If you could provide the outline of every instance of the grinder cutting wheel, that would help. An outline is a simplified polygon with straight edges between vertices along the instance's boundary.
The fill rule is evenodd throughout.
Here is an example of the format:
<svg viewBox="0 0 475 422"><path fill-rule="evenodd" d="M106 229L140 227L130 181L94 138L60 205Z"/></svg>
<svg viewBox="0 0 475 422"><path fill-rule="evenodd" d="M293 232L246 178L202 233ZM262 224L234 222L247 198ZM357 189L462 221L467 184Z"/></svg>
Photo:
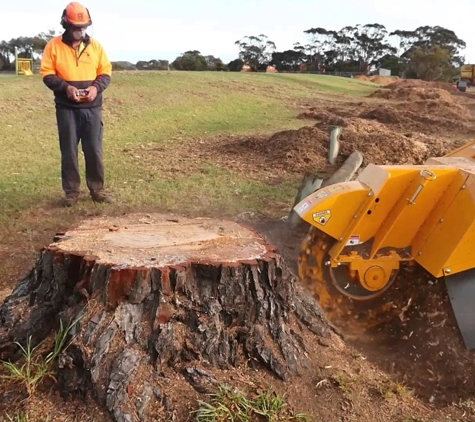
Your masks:
<svg viewBox="0 0 475 422"><path fill-rule="evenodd" d="M405 265L418 265L434 277L444 279L456 319L467 348L475 350L475 248L475 141L443 157L429 159L422 165L368 165L355 180L337 183L318 190L299 202L294 209L311 227L303 243L299 259L299 274L302 281L314 294L331 320L359 321L360 326L368 327L389 319L400 313L404 300L403 293L392 288L397 275Z"/></svg>
<svg viewBox="0 0 475 422"><path fill-rule="evenodd" d="M384 269L376 265L369 267L360 279L361 274L354 270L348 265L331 266L329 252L335 244L335 240L316 228L312 227L303 243L299 257L299 276L302 281L319 300L321 306L331 321L345 322L346 325L356 322L353 328L368 328L388 320L395 316L402 303L402 298L392 295L384 294L392 284L396 277L397 271L392 272L389 279L385 277Z"/></svg>

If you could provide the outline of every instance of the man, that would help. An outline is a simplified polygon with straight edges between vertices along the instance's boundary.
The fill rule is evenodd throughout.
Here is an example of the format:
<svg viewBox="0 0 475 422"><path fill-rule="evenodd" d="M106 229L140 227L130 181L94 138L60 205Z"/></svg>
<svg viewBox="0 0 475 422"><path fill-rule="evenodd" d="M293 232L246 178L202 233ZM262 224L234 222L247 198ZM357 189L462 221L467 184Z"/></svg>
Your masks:
<svg viewBox="0 0 475 422"><path fill-rule="evenodd" d="M102 150L103 138L102 108L103 102L102 92L110 85L112 66L100 43L86 35L86 28L93 24L88 9L76 2L70 2L64 10L61 19L61 24L65 31L61 36L55 37L49 41L44 49L40 72L46 86L54 92L56 115L61 155L61 167L62 187L65 194L65 206L72 206L76 203L79 195L80 179L78 164L78 147L80 139L85 158L86 180L92 200L96 202L111 202L112 198L104 192L104 170Z"/></svg>

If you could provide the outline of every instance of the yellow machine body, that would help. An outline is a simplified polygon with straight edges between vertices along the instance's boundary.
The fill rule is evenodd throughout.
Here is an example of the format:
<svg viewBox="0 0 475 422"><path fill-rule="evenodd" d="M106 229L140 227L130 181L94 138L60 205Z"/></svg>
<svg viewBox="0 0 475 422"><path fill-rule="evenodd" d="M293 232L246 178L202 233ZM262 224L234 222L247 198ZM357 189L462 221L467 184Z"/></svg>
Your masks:
<svg viewBox="0 0 475 422"><path fill-rule="evenodd" d="M470 81L470 82L474 80L475 78L475 65L471 64L466 64L468 65L462 65L460 69L460 79Z"/></svg>
<svg viewBox="0 0 475 422"><path fill-rule="evenodd" d="M350 269L360 272L360 280L364 282L363 274L377 263L378 277L366 277L367 290L378 290L388 281L391 270L398 270L400 261L415 261L435 277L457 273L475 267L475 163L470 154L475 152L474 145L470 144L444 157L430 159L423 165L368 165L360 174L356 180L335 184L317 191L300 202L295 209L302 219L336 240L329 252L332 268L345 263L350 265Z"/></svg>
<svg viewBox="0 0 475 422"><path fill-rule="evenodd" d="M475 219L475 141L442 156L430 158L422 165L368 165L359 175L356 180L338 183L319 189L298 203L294 209L302 219L312 226L302 245L299 260L299 275L301 280L317 297L328 316L346 319L345 324L358 319L369 327L390 317L391 312L400 312L401 300L395 299L389 288L395 280L402 263L417 264L437 279L443 277L457 322L468 349L475 351Z"/></svg>

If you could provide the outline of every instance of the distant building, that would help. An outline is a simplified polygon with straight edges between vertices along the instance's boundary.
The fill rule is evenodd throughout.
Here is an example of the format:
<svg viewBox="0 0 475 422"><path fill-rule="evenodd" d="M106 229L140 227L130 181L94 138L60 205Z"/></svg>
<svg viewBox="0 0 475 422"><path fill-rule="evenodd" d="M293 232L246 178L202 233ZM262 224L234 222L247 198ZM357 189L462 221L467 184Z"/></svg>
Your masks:
<svg viewBox="0 0 475 422"><path fill-rule="evenodd" d="M375 69L374 69L369 72L369 76L377 76L375 75L383 76L387 77L386 76L390 77L391 75L391 70L389 69L381 68L377 68Z"/></svg>
<svg viewBox="0 0 475 422"><path fill-rule="evenodd" d="M378 71L378 75L383 76L391 76L391 71L390 69L380 68L376 71Z"/></svg>

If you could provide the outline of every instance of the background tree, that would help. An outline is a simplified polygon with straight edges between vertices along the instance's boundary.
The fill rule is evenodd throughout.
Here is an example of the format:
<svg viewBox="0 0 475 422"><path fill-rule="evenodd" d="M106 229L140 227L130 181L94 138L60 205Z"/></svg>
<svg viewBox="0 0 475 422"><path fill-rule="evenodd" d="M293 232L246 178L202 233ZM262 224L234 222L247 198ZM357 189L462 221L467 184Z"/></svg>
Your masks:
<svg viewBox="0 0 475 422"><path fill-rule="evenodd" d="M208 65L206 59L199 51L195 50L191 50L184 53L173 61L171 65L176 70L199 71L203 71L208 69Z"/></svg>
<svg viewBox="0 0 475 422"><path fill-rule="evenodd" d="M139 70L168 70L169 68L169 61L167 60L158 60L152 59L154 60L144 61L138 61L136 64L136 68Z"/></svg>
<svg viewBox="0 0 475 422"><path fill-rule="evenodd" d="M205 56L205 58L207 65L208 70L222 71L226 71L228 67L224 64L220 58L217 58L212 55L207 55L209 56Z"/></svg>
<svg viewBox="0 0 475 422"><path fill-rule="evenodd" d="M413 43L413 48L419 48L426 52L431 51L433 47L437 46L449 52L450 56L450 61L455 65L463 65L463 60L461 51L466 48L466 43L462 40L451 30L438 26L430 27L432 26L423 26L415 29L415 35L416 39Z"/></svg>
<svg viewBox="0 0 475 422"><path fill-rule="evenodd" d="M266 35L262 34L258 36L247 36L242 39L235 42L235 44L240 48L239 57L245 63L249 65L252 71L256 71L268 65L272 58L272 52L275 51L276 47L275 43L268 39Z"/></svg>
<svg viewBox="0 0 475 422"><path fill-rule="evenodd" d="M295 50L303 53L307 56L305 62L307 70L311 70L316 71L321 70L325 60L325 52L331 47L334 37L334 31L329 31L321 27L317 27L302 31L308 36L308 43L303 46L298 43L294 45Z"/></svg>
<svg viewBox="0 0 475 422"><path fill-rule="evenodd" d="M372 65L375 65L381 58L387 54L396 53L397 50L390 44L387 37L388 33L384 25L373 23L375 24L358 25L350 29L350 37L353 41L355 54L355 59L357 59L359 63L361 72L367 73Z"/></svg>
<svg viewBox="0 0 475 422"><path fill-rule="evenodd" d="M239 49L239 57L225 65L220 58L210 55L203 55L200 51L194 50L187 51L175 59L171 65L175 70L192 70L241 71L244 64L248 64L252 71L265 70L268 65L274 65L278 71L285 72L304 71L334 73L340 74L369 73L380 67L390 69L392 74L406 77L450 80L464 62L463 52L466 47L465 41L459 38L454 31L440 26L420 26L413 30L395 30L389 34L385 26L379 23L371 23L363 25L346 26L338 30L331 30L317 26L303 31L307 41L301 43L293 43L293 48L277 52L275 43L263 34L256 36L247 36L235 42ZM5 41L0 41L0 70L14 70L14 51L16 46L20 57L32 57L39 58L48 40L57 34L53 29L31 37L24 36ZM143 69L166 70L170 67L167 60L138 61L136 66L117 62L114 69ZM435 67L432 71L426 67L430 64Z"/></svg>
<svg viewBox="0 0 475 422"><path fill-rule="evenodd" d="M57 35L55 30L48 30L47 32L43 32L33 36L24 36L13 38L8 41L0 41L0 70L14 70L14 62L15 46L18 50L18 56L21 58L29 58L40 59L43 51L48 41L52 38Z"/></svg>
<svg viewBox="0 0 475 422"><path fill-rule="evenodd" d="M375 61L375 66L381 68L388 69L391 71L391 75L398 76L402 76L404 67L403 64L398 56L394 54L387 54Z"/></svg>
<svg viewBox="0 0 475 422"><path fill-rule="evenodd" d="M242 70L244 63L244 62L242 59L238 58L239 59L235 59L228 63L227 68L228 66L229 71L239 72Z"/></svg>
<svg viewBox="0 0 475 422"><path fill-rule="evenodd" d="M304 51L298 50L287 50L283 52L273 52L270 64L275 66L278 71L298 71L302 63L305 63L307 56Z"/></svg>
<svg viewBox="0 0 475 422"><path fill-rule="evenodd" d="M464 62L462 55L462 50L466 47L466 43L462 40L451 30L438 26L421 26L412 31L404 31L396 30L389 35L398 39L399 43L399 64L403 72L406 71L413 74L414 69L419 65L411 62L414 58L421 59L423 53L431 57L434 53L433 47L439 47L447 52L450 56L449 61L453 67L462 65ZM437 56L443 55L439 50ZM450 73L444 72L446 76Z"/></svg>
<svg viewBox="0 0 475 422"><path fill-rule="evenodd" d="M171 65L175 70L198 71L213 70L218 71L222 71L227 70L227 66L224 64L220 58L217 58L212 55L208 55L206 56L202 55L200 51L195 50L191 50L184 53L173 61Z"/></svg>
<svg viewBox="0 0 475 422"><path fill-rule="evenodd" d="M427 50L419 47L412 50L409 54L409 59L408 72L412 74L416 78L427 80L437 80L450 78L452 69L453 67L451 62L452 58L450 51L438 46L432 46Z"/></svg>

